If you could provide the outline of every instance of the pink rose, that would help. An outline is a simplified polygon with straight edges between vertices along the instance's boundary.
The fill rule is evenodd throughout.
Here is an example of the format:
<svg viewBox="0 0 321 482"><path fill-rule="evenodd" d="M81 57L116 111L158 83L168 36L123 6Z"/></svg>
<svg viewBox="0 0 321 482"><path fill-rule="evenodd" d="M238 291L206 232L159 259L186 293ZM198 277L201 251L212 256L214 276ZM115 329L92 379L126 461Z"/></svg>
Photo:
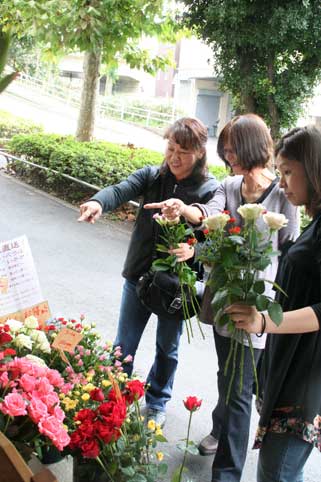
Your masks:
<svg viewBox="0 0 321 482"><path fill-rule="evenodd" d="M35 390L36 385L37 381L35 377L31 376L26 373L22 375L22 376L20 379L20 384L24 391L29 392Z"/></svg>
<svg viewBox="0 0 321 482"><path fill-rule="evenodd" d="M49 371L48 369L47 377L49 381L53 386L58 387L62 387L64 383L64 382L63 378L57 370L51 369Z"/></svg>
<svg viewBox="0 0 321 482"><path fill-rule="evenodd" d="M39 397L47 406L49 408L59 403L59 399L58 395L54 392L51 392L53 393L44 394Z"/></svg>
<svg viewBox="0 0 321 482"><path fill-rule="evenodd" d="M62 451L64 447L66 447L70 442L70 438L67 432L63 429L56 434L56 439L57 440L53 441L54 445L58 448L58 450Z"/></svg>
<svg viewBox="0 0 321 482"><path fill-rule="evenodd" d="M48 410L46 404L39 399L37 398L32 398L28 407L28 411L31 419L36 423L38 423L43 417L47 417L48 415Z"/></svg>
<svg viewBox="0 0 321 482"><path fill-rule="evenodd" d="M50 393L54 391L54 387L51 384L47 378L43 377L38 381L37 387L37 391L40 393L45 395Z"/></svg>
<svg viewBox="0 0 321 482"><path fill-rule="evenodd" d="M56 418L58 421L62 423L65 417L65 415L64 411L60 408L61 407L56 405L52 411L52 413Z"/></svg>
<svg viewBox="0 0 321 482"><path fill-rule="evenodd" d="M23 415L27 415L26 406L26 402L22 396L18 393L11 393L7 395L6 395L4 399L4 402L0 404L0 409L3 413L12 417Z"/></svg>
<svg viewBox="0 0 321 482"><path fill-rule="evenodd" d="M2 387L6 387L8 385L9 381L8 372L7 371L3 372L0 376L0 383Z"/></svg>

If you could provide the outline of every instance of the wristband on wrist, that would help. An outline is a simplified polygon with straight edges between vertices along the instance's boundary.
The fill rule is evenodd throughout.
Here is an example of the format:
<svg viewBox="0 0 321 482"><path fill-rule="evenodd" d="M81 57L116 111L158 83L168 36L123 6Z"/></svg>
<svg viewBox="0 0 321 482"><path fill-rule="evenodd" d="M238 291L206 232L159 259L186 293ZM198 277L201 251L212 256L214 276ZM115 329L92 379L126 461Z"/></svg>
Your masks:
<svg viewBox="0 0 321 482"><path fill-rule="evenodd" d="M262 337L265 332L266 328L266 318L264 313L261 313L262 325L262 327L261 332L256 334L256 336L260 338L261 337Z"/></svg>

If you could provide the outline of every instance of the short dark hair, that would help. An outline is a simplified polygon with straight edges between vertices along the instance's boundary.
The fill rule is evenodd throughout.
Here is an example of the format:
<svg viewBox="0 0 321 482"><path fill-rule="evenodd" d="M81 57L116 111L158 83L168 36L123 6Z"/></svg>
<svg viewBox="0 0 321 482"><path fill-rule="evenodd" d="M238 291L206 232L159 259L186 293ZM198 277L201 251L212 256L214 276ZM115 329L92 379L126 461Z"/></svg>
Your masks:
<svg viewBox="0 0 321 482"><path fill-rule="evenodd" d="M208 171L207 165L206 146L208 135L207 128L198 118L184 117L175 121L172 125L167 128L164 135L164 139L174 140L174 142L180 145L182 149L193 150L204 149L204 154L201 159L198 159L191 175L193 177L202 182L207 177ZM161 173L165 173L169 170L165 159L161 167Z"/></svg>
<svg viewBox="0 0 321 482"><path fill-rule="evenodd" d="M275 150L275 156L280 156L291 161L297 161L303 164L308 184L308 203L306 206L307 212L313 216L321 211L321 131L313 125L295 128L284 135L277 144Z"/></svg>
<svg viewBox="0 0 321 482"><path fill-rule="evenodd" d="M225 163L227 167L230 167L228 162L225 158L224 153L224 145L229 141L235 153L238 161L242 168L249 171L257 166L266 167L272 161L273 153L273 141L269 130L262 118L255 114L243 114L235 117L226 124L218 137L217 150L219 156Z"/></svg>

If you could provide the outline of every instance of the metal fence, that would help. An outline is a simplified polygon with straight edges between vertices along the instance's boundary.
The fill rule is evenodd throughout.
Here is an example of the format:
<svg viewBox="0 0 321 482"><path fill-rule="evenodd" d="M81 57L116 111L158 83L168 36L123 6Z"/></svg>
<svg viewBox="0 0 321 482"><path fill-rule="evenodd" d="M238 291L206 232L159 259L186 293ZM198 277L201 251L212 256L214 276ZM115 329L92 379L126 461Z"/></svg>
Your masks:
<svg viewBox="0 0 321 482"><path fill-rule="evenodd" d="M178 115L173 108L172 114L164 113L150 109L146 109L134 106L125 98L112 98L99 95L98 98L97 116L104 118L113 118L134 123L148 127L152 127L164 129L168 125L174 122ZM22 72L15 82L23 87L39 92L54 99L60 100L64 101L67 105L80 108L80 89L76 90L68 86L59 84L57 81L53 82L35 78L23 73Z"/></svg>

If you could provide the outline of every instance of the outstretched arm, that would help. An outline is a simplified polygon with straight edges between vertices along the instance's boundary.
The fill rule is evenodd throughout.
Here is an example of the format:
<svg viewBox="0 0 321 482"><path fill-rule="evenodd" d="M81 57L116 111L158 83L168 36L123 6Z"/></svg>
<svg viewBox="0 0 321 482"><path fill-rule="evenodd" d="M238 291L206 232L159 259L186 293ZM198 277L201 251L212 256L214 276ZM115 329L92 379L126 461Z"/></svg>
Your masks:
<svg viewBox="0 0 321 482"><path fill-rule="evenodd" d="M265 332L277 334L295 334L312 332L320 330L320 323L315 311L311 306L283 313L283 319L280 325L278 327L267 314L265 315L266 323ZM226 308L225 312L229 314L231 318L235 323L237 328L242 329L250 333L260 333L262 330L262 314L253 306L237 304L233 304Z"/></svg>
<svg viewBox="0 0 321 482"><path fill-rule="evenodd" d="M180 216L182 216L188 221L193 224L200 224L203 218L203 214L201 210L196 206L190 205L186 205L182 200L174 198L173 198L157 203L149 203L144 205L144 209L161 209L162 214L168 219L173 220Z"/></svg>

